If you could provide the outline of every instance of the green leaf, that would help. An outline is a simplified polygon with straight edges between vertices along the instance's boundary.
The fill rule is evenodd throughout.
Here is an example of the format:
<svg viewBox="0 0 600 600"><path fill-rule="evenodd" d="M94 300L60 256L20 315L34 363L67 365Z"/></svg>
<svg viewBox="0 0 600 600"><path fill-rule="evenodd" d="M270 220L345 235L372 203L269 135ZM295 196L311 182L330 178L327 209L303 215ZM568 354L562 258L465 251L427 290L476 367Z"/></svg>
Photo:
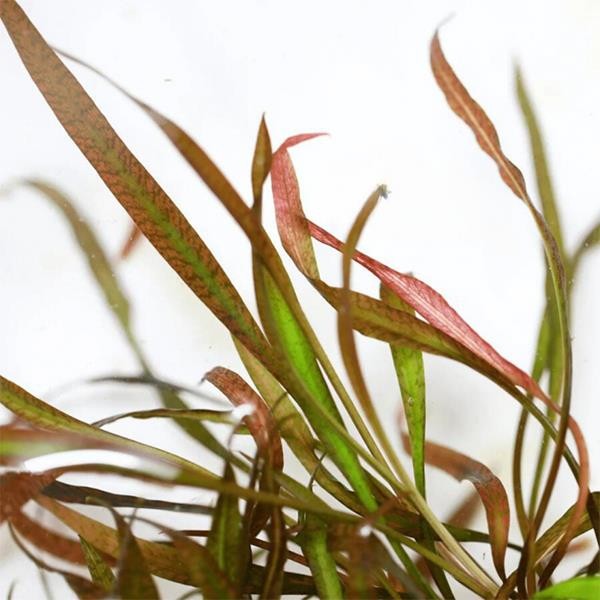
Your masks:
<svg viewBox="0 0 600 600"><path fill-rule="evenodd" d="M129 523L115 510L107 506L116 521L119 545L119 553L115 586L116 593L119 597L135 600L145 600L158 599L159 595L143 555Z"/></svg>
<svg viewBox="0 0 600 600"><path fill-rule="evenodd" d="M553 600L597 600L600 596L600 576L590 576L571 579L567 581L562 582L538 592L533 597L534 600L540 600L544 599Z"/></svg>
<svg viewBox="0 0 600 600"><path fill-rule="evenodd" d="M96 549L83 538L79 536L81 547L93 582L104 588L108 592L112 590L115 583L115 578L113 572Z"/></svg>
<svg viewBox="0 0 600 600"><path fill-rule="evenodd" d="M101 430L75 418L38 399L12 382L0 376L0 403L27 422L52 431L62 432L70 432L87 436L100 443L108 443L124 452L133 453L178 467L186 477L205 483L216 479L213 474L199 466L176 455L124 437Z"/></svg>
<svg viewBox="0 0 600 600"><path fill-rule="evenodd" d="M271 356L270 347L236 290L210 251L181 212L153 178L122 141L88 95L47 44L18 5L12 0L4 0L0 5L0 15L26 68L60 122L112 192L152 244L189 287L242 343L259 356Z"/></svg>
<svg viewBox="0 0 600 600"><path fill-rule="evenodd" d="M425 397L425 379L422 352L393 342L390 346L393 361L401 393L409 435L415 483L420 494L425 498L425 476L424 461L425 433L426 410ZM380 296L383 302L397 309L414 315L414 310L394 294L385 286L381 283L380 290Z"/></svg>
<svg viewBox="0 0 600 600"><path fill-rule="evenodd" d="M230 495L220 494L214 511L210 533L207 540L206 548L212 555L218 566L225 574L230 581L235 582L237 590L241 584L240 576L240 555L243 551L242 546L242 522L238 498ZM226 463L223 480L235 483L235 475L230 465Z"/></svg>
<svg viewBox="0 0 600 600"><path fill-rule="evenodd" d="M296 538L308 562L320 598L340 598L344 597L335 561L327 545L327 528L324 522L316 516L307 515L301 532Z"/></svg>

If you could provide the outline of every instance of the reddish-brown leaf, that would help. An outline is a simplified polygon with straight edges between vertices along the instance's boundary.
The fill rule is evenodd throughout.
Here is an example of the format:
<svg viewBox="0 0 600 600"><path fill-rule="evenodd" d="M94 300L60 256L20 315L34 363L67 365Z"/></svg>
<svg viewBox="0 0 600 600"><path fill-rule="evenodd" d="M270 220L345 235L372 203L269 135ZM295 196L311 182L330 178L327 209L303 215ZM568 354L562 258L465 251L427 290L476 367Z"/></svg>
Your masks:
<svg viewBox="0 0 600 600"><path fill-rule="evenodd" d="M494 475L490 469L478 461L451 449L431 442L425 442L425 457L426 463L444 471L459 481L466 479L472 483L477 491L485 509L491 543L494 564L501 578L506 579L504 561L507 546L510 520L510 512L508 496L500 479ZM409 437L403 433L403 441L405 449L410 452Z"/></svg>
<svg viewBox="0 0 600 600"><path fill-rule="evenodd" d="M0 475L0 524L14 515L19 514L22 506L37 495L44 487L56 479L58 472L49 472L38 474L26 472L8 472Z"/></svg>
<svg viewBox="0 0 600 600"><path fill-rule="evenodd" d="M292 146L302 142L326 134L320 133L302 134L288 138L278 149L273 156L271 168L271 181L278 229L283 246L303 274L312 279L319 279L319 274L316 259L300 198L298 180L288 150Z"/></svg>
<svg viewBox="0 0 600 600"><path fill-rule="evenodd" d="M446 60L441 48L437 31L432 40L430 50L430 58L431 66L434 76L450 107L472 130L480 147L495 161L501 176L504 181L517 196L527 203L528 196L525 181L521 172L503 153L497 131L482 107L471 97L467 90L457 77L452 68Z"/></svg>
<svg viewBox="0 0 600 600"><path fill-rule="evenodd" d="M503 374L513 383L525 389L537 397L546 397L538 385L530 376L504 358L488 343L477 334L448 303L441 295L425 283L410 275L403 274L356 250L354 260L369 270L385 285L409 305L434 327L467 348ZM344 244L328 232L312 222L309 225L310 234L319 241L342 252L344 248Z"/></svg>
<svg viewBox="0 0 600 600"><path fill-rule="evenodd" d="M51 530L44 527L38 522L31 519L24 513L18 512L11 516L10 521L15 530L25 539L35 546L38 550L50 553L63 560L77 564L85 565L86 563L81 546L79 542L56 533ZM109 559L113 565L114 560L106 556L103 557Z"/></svg>
<svg viewBox="0 0 600 600"><path fill-rule="evenodd" d="M260 453L270 464L275 470L281 470L283 466L283 455L281 439L277 426L264 400L236 373L223 367L215 367L203 377L218 389L236 406L247 406L250 413L243 417L243 422L248 428L254 438Z"/></svg>

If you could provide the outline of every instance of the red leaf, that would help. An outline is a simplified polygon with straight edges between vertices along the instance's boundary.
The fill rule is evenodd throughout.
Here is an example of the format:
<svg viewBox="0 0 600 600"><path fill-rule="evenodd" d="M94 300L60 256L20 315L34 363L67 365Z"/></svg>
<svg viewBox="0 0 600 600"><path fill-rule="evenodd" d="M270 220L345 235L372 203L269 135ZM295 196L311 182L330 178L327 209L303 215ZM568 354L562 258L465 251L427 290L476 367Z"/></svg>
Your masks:
<svg viewBox="0 0 600 600"><path fill-rule="evenodd" d="M266 403L239 375L232 371L223 367L215 367L202 378L208 381L216 387L236 406L247 406L252 410L251 414L244 416L243 421L254 438L259 451L265 459L269 460L272 467L277 470L281 470L283 466L283 455L281 439L275 422Z"/></svg>
<svg viewBox="0 0 600 600"><path fill-rule="evenodd" d="M35 474L27 472L8 472L0 475L0 524L6 520L19 513L22 506L35 496L59 475L58 471Z"/></svg>
<svg viewBox="0 0 600 600"><path fill-rule="evenodd" d="M477 334L448 303L441 295L425 283L412 276L400 273L357 250L354 256L354 260L369 270L384 284L408 304L435 328L457 341L503 374L514 384L522 387L537 397L543 399L545 395L536 382L527 374L504 358L488 343ZM319 241L342 252L344 246L342 242L316 224L309 222L309 233Z"/></svg>
<svg viewBox="0 0 600 600"><path fill-rule="evenodd" d="M302 142L326 134L320 133L302 134L288 138L278 149L273 156L271 168L271 181L278 229L283 246L303 274L313 279L318 279L319 275L311 239L308 230L307 221L302 208L296 174L288 152L288 148Z"/></svg>

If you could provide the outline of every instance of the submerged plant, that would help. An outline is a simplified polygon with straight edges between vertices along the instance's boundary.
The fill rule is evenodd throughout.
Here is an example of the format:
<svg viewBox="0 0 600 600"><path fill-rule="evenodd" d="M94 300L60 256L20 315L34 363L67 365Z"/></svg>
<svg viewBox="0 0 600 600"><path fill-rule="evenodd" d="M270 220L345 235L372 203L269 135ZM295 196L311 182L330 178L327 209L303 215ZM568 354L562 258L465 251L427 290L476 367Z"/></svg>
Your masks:
<svg viewBox="0 0 600 600"><path fill-rule="evenodd" d="M0 477L2 500L0 516L25 554L41 569L61 574L79 598L158 598L155 576L184 584L207 598L274 597L293 595L322 597L451 598L464 587L481 597L593 598L598 592L599 553L570 580L554 585L553 575L573 539L591 530L600 540L599 493L589 491L589 457L580 429L570 413L572 373L568 301L573 275L584 252L600 242L600 224L594 227L574 255L566 255L537 123L520 76L517 90L531 138L543 214L535 208L520 171L503 153L495 126L463 86L445 58L436 32L431 44L431 64L436 81L453 111L471 128L480 147L496 162L502 180L531 214L543 242L547 267L547 300L531 375L508 361L470 327L439 293L417 278L396 271L357 250L366 221L388 189L381 185L368 197L344 242L306 218L289 149L319 134L303 134L288 138L273 152L265 119L261 119L252 165L253 203L247 204L198 144L173 122L120 88L158 125L236 221L251 244L255 295L259 316L257 321L207 246L161 187L128 149L88 95L13 0L0 0L0 16L27 70L56 117L136 225L132 241L143 235L192 291L227 328L248 373L243 376L219 365L204 376L235 408L190 408L184 397L200 392L155 377L129 319L130 304L100 243L68 198L52 185L38 180L25 180L64 214L99 286L139 362L141 373L119 381L154 385L164 408L126 412L90 424L74 418L0 376L0 400L16 417L0 429L0 458L7 468ZM520 531L510 531L510 499L501 480L481 462L427 440L423 351L458 361L491 380L523 406L514 446L512 502ZM347 390L307 318L277 250L261 223L262 189L270 176L280 242L299 270L336 313L339 345L352 390ZM412 459L412 473L407 472L372 400L355 345L356 332L389 345L404 409L407 432L398 432ZM104 426L123 418L169 418L223 464L222 473L214 473L190 459L105 431ZM486 512L487 532L469 529L466 522L443 522L427 504L425 465L441 469L458 480L469 479ZM25 460L63 451L94 448L136 455L140 469L101 463L66 465L34 474L23 469ZM137 496L137 481L215 491L217 504L180 503ZM579 491L558 521L548 527L544 520L561 462L565 461ZM522 482L521 459L526 424L533 419L544 433L528 503ZM131 495L61 482L61 475L83 473L117 474L132 481ZM336 249L342 256L342 287L331 286L321 278L312 239ZM380 298L353 291L351 274L354 261L368 270L380 281ZM257 448L254 457L234 451L216 433L210 422L228 427L232 435L251 435ZM210 528L181 530L165 523L165 511L206 515ZM23 510L30 500L62 522L75 536L55 532ZM466 541L490 546L494 571L474 559L463 546ZM115 525L109 526L68 505L103 506ZM308 483L298 482L287 469L284 450L294 454L305 470ZM134 523L143 522L166 536L158 542L132 533ZM507 571L506 552L518 553L518 568ZM42 552L73 564L69 569L42 557ZM546 372L549 376L548 391L538 383ZM361 439L349 434L348 419ZM151 510L161 510L160 516L146 518Z"/></svg>

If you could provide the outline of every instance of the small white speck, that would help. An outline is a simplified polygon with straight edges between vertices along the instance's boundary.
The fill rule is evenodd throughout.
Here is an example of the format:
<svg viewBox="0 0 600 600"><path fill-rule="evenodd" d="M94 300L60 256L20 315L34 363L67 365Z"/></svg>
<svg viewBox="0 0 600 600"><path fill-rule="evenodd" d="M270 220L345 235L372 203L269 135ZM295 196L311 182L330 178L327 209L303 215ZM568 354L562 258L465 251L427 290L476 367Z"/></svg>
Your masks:
<svg viewBox="0 0 600 600"><path fill-rule="evenodd" d="M249 404L245 403L240 405L233 409L231 415L233 420L240 421L244 418L253 414L255 411L254 407Z"/></svg>

